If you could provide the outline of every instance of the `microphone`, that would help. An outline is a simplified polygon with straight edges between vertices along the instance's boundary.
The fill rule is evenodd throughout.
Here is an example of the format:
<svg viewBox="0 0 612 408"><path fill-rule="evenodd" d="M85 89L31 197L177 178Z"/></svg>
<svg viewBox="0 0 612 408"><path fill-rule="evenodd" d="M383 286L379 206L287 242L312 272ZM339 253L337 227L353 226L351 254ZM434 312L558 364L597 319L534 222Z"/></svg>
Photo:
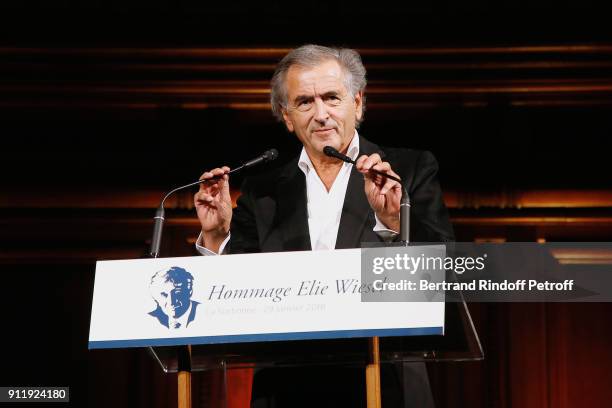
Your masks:
<svg viewBox="0 0 612 408"><path fill-rule="evenodd" d="M239 171L245 169L255 166L259 164L275 160L279 156L278 150L274 149L269 149L258 157L248 161L234 170L230 171L230 174L235 171Z"/></svg>
<svg viewBox="0 0 612 408"><path fill-rule="evenodd" d="M355 165L357 163L349 157L339 152L338 150L331 146L325 146L323 151L326 155L330 157L334 157L345 162ZM388 178L398 182L401 184L401 179L392 175L374 169L370 169L369 171Z"/></svg>
<svg viewBox="0 0 612 408"><path fill-rule="evenodd" d="M175 192L203 183L220 179L223 176L214 176L212 178L201 180L178 187L167 193L162 199L154 217L154 223L151 244L149 254L150 257L157 258L159 254L161 242L163 226L165 219L165 214L164 205L167 198ZM261 155L244 163L228 172L228 175L230 175L266 162L275 160L279 154L277 149L272 148L266 151Z"/></svg>
<svg viewBox="0 0 612 408"><path fill-rule="evenodd" d="M410 209L411 205L409 196L407 190L403 185L401 179L392 175L374 169L370 169L369 171L398 182L402 188L402 195L400 203L400 241L406 246L409 242L410 216ZM328 156L336 158L345 162L355 165L355 161L349 157L339 152L338 150L331 146L324 146L323 153Z"/></svg>
<svg viewBox="0 0 612 408"><path fill-rule="evenodd" d="M334 157L343 161L351 164L355 164L355 162L349 157L339 152L338 150L331 146L325 146L323 150L324 154L325 154L330 157Z"/></svg>

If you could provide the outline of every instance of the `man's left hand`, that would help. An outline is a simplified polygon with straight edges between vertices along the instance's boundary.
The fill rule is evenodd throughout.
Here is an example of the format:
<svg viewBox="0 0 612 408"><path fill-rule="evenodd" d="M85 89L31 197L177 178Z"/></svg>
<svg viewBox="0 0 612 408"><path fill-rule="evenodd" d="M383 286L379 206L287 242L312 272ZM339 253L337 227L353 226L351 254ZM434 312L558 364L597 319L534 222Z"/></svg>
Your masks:
<svg viewBox="0 0 612 408"><path fill-rule="evenodd" d="M400 178L392 169L388 162L383 162L379 154L376 153L369 156L363 155L356 160L356 169L364 175L365 185L365 192L368 201L371 207L375 212L378 218L387 228L395 231L399 231L400 225L400 204L402 193L402 186L397 182L381 175L370 171L372 169Z"/></svg>

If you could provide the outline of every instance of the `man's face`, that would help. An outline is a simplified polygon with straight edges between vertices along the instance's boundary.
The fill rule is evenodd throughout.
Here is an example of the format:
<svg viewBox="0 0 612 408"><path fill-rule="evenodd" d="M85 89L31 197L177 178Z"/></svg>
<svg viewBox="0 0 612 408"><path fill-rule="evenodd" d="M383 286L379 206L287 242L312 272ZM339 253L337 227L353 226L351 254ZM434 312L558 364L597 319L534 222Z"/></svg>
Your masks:
<svg viewBox="0 0 612 408"><path fill-rule="evenodd" d="M353 97L345 85L345 79L343 70L335 60L328 60L312 68L293 66L288 70L286 79L287 99L287 108L283 110L283 117L288 130L295 133L304 146L310 157L324 157L322 151L325 146L331 146L342 152L346 151L354 135L356 122L362 116L362 94L360 93Z"/></svg>
<svg viewBox="0 0 612 408"><path fill-rule="evenodd" d="M183 315L187 310L189 308L192 291L189 284L186 282L175 282L169 281L161 283L157 288L157 292L155 298L158 304L165 314L172 318L177 318Z"/></svg>

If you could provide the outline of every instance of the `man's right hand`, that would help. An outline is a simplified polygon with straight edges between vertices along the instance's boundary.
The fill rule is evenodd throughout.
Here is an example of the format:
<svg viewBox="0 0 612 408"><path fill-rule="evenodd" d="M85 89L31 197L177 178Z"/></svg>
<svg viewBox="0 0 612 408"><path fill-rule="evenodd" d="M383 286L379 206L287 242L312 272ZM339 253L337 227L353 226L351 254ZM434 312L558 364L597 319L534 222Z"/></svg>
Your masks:
<svg viewBox="0 0 612 408"><path fill-rule="evenodd" d="M201 226L203 237L203 246L212 251L218 253L221 245L227 236L229 232L232 215L232 205L229 187L229 168L225 166L221 168L216 168L208 172L203 173L199 180L207 180L219 177L216 179L201 183L199 191L194 196L194 203Z"/></svg>

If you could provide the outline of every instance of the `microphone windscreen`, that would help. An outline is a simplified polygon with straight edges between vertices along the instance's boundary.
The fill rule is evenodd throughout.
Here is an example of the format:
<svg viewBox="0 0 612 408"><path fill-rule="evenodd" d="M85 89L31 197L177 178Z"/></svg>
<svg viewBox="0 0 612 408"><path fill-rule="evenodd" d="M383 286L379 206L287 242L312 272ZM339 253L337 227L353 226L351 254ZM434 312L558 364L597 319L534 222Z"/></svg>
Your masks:
<svg viewBox="0 0 612 408"><path fill-rule="evenodd" d="M331 146L325 146L323 150L324 154L331 157L337 157L338 152L337 151L336 149Z"/></svg>
<svg viewBox="0 0 612 408"><path fill-rule="evenodd" d="M324 154L328 155L326 156L334 157L340 160L344 161L348 163L353 163L353 160L347 156L339 152L338 150L331 146L325 146L323 150Z"/></svg>
<svg viewBox="0 0 612 408"><path fill-rule="evenodd" d="M263 156L266 161L270 161L274 160L279 157L277 156L279 155L278 150L273 148L267 151L263 154Z"/></svg>

